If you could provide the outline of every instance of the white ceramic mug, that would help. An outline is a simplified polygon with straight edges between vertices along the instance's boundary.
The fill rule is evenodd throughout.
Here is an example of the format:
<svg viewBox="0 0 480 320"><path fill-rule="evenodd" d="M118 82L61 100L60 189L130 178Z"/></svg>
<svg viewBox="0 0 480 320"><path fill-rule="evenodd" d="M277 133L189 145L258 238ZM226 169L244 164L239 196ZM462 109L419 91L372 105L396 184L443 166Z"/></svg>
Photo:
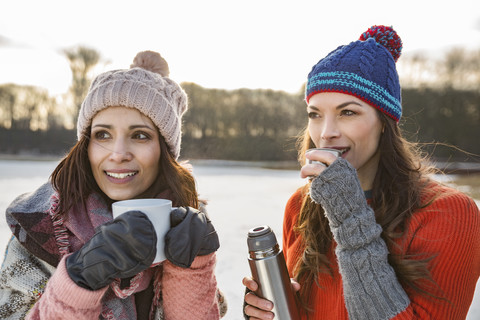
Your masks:
<svg viewBox="0 0 480 320"><path fill-rule="evenodd" d="M144 213L152 223L155 229L157 237L157 249L156 256L153 262L153 264L159 263L166 260L164 249L165 243L164 239L167 232L170 228L170 214L172 210L172 201L165 199L133 199L129 200L125 200L112 203L112 211L114 219L123 213L130 211L140 211Z"/></svg>

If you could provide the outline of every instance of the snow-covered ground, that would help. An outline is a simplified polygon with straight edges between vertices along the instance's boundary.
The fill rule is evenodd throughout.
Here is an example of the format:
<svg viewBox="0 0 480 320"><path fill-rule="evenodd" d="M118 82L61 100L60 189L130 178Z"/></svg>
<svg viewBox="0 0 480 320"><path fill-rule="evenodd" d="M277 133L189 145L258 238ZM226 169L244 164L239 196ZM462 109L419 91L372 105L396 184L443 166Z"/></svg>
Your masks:
<svg viewBox="0 0 480 320"><path fill-rule="evenodd" d="M247 258L247 251L246 238L249 229L261 225L269 225L275 232L279 241L281 241L281 228L284 207L289 196L300 186L304 183L300 178L298 171L264 169L256 167L249 167L242 163L220 162L194 162L194 174L197 180L200 197L209 201L208 209L209 214L220 237L221 246L218 252L218 261L216 271L219 286L226 295L229 307L225 320L241 320L244 288L241 282L243 277L250 274ZM56 165L56 161L16 161L0 160L0 250L2 259L3 251L10 236L10 231L6 225L3 215L8 204L19 194L32 191L45 182L49 175ZM470 311L467 320L480 319L480 285L477 285L477 291Z"/></svg>

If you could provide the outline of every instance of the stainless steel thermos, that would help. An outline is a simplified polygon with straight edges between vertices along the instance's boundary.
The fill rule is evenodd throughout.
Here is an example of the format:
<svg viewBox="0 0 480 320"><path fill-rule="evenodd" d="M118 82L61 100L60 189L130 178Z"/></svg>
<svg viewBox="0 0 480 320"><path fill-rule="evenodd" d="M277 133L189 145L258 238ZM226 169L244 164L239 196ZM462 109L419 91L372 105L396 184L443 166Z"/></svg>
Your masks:
<svg viewBox="0 0 480 320"><path fill-rule="evenodd" d="M274 305L273 312L275 315L275 319L282 320L299 320L300 318L295 295L292 288L283 253L279 248L274 232L267 226L259 226L249 230L247 241L249 252L249 256L248 260L253 278L257 283L259 287L255 293L261 297L272 301Z"/></svg>

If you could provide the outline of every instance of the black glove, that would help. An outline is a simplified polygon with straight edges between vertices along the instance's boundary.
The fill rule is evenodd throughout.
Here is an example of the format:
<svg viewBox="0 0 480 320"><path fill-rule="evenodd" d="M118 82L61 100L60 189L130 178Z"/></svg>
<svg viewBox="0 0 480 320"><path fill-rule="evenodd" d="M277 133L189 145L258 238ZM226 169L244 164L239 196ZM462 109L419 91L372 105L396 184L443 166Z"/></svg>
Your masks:
<svg viewBox="0 0 480 320"><path fill-rule="evenodd" d="M167 233L165 237L165 254L168 260L174 264L180 267L186 268L190 267L194 259L198 255L206 255L216 251L220 247L218 236L207 215L191 207L178 207L172 211L170 216L171 228Z"/></svg>
<svg viewBox="0 0 480 320"><path fill-rule="evenodd" d="M112 282L115 278L129 278L148 268L152 263L156 254L156 247L157 239L154 227L145 214L139 211L130 211L121 215L109 223L102 225L91 239L83 245L81 249L74 253L66 259L66 265L67 271L70 277L77 285L90 290L97 290L106 286Z"/></svg>

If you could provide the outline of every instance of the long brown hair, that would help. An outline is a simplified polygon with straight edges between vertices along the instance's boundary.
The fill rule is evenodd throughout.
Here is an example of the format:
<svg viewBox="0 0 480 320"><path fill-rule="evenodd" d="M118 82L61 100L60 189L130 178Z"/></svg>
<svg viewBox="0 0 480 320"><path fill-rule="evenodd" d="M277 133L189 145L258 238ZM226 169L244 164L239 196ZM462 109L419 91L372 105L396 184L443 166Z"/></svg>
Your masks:
<svg viewBox="0 0 480 320"><path fill-rule="evenodd" d="M377 222L383 229L382 236L389 249L389 262L393 267L400 282L420 292L428 294L426 290L418 284L418 280L431 280L427 266L432 257L424 257L420 259L406 256L399 253L398 240L404 235L406 223L416 209L426 206L426 203L422 203L421 194L428 179L426 175L434 170L426 164L426 160L417 144L409 142L402 137L401 129L396 122L381 112L377 112L384 126L384 131L381 136L379 143L380 159L377 172L373 184L371 206L375 213ZM327 254L332 248L333 237L322 207L314 203L309 196L309 183L303 187L303 200L299 216L294 231L300 234L304 242L305 249L302 257L297 263L293 273L295 277L302 285L300 294L305 307L308 309L309 292L314 284L320 286L318 280L318 273L324 273L333 275ZM305 164L305 153L307 149L315 147L307 128L297 142L300 164Z"/></svg>
<svg viewBox="0 0 480 320"><path fill-rule="evenodd" d="M90 139L90 126L85 131L81 138L72 148L69 153L65 156L54 170L50 177L53 186L59 194L59 205L58 209L60 213L64 218L68 218L67 213L72 207L78 204L85 206L87 198L91 193L98 193L104 198L108 205L114 202L106 196L99 188L93 176L88 156L88 146ZM173 197L172 201L174 206L190 206L198 209L198 197L195 180L191 173L177 162L170 152L164 139L159 133L160 148L161 152L159 164L159 173L158 177L151 187L141 196L146 197L154 197L161 192L169 190Z"/></svg>

